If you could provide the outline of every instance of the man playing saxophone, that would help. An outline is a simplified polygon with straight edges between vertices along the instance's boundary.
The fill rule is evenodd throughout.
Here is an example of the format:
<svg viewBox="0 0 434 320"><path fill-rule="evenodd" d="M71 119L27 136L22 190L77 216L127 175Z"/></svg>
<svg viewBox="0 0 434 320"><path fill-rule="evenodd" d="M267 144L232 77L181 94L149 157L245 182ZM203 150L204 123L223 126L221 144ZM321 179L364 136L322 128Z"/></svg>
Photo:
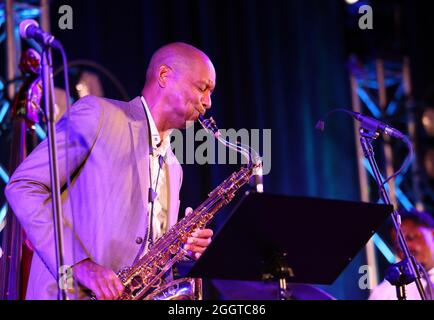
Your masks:
<svg viewBox="0 0 434 320"><path fill-rule="evenodd" d="M171 228L178 220L179 194L182 181L182 169L170 147L170 134L173 129L185 128L187 121L195 121L211 107L211 97L215 84L215 70L209 58L201 51L185 43L172 43L157 50L152 57L146 73L146 81L140 96L128 102L124 102L91 96L84 97L75 103L70 110L69 125L65 116L56 124L56 135L63 216L64 254L64 264L71 267L77 290L71 290L71 296L86 300L92 294L98 299L118 299L125 288L115 272L139 259L157 239ZM5 192L10 205L35 248L26 299L56 299L58 287L54 241L54 229L51 205L50 178L47 141L43 141L15 171L8 184ZM184 247L194 259L199 258L211 241L212 229L198 229L191 236ZM65 188L69 176L71 188Z"/></svg>

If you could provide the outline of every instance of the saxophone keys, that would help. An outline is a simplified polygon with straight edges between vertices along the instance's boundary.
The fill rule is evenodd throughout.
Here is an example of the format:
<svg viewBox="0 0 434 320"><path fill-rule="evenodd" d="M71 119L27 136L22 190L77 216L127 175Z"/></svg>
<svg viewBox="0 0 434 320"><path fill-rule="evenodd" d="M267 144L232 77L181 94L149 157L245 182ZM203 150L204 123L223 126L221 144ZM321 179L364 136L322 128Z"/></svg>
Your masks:
<svg viewBox="0 0 434 320"><path fill-rule="evenodd" d="M155 283L150 286L153 288L157 288L161 286L162 282L162 278L158 278L158 279Z"/></svg>
<svg viewBox="0 0 434 320"><path fill-rule="evenodd" d="M179 251L179 244L178 243L171 245L169 248L169 250L170 254L174 255L175 254Z"/></svg>
<svg viewBox="0 0 434 320"><path fill-rule="evenodd" d="M131 284L135 287L139 286L141 285L143 281L141 277L137 275L138 276L136 276L132 279Z"/></svg>
<svg viewBox="0 0 434 320"><path fill-rule="evenodd" d="M160 267L164 267L168 261L170 257L168 253L163 253L159 255L158 259L158 263L157 263Z"/></svg>
<svg viewBox="0 0 434 320"><path fill-rule="evenodd" d="M156 275L158 270L157 266L154 265L154 266L146 268L145 273L145 279L150 279L148 278L152 277Z"/></svg>

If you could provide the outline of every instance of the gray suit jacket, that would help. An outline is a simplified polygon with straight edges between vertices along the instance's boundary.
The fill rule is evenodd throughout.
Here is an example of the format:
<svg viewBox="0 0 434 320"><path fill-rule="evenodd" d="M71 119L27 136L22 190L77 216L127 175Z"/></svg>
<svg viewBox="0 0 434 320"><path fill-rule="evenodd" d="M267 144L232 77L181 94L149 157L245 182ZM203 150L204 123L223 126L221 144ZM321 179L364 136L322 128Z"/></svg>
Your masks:
<svg viewBox="0 0 434 320"><path fill-rule="evenodd" d="M69 141L68 147L69 171L66 170L66 120L64 116L56 125L56 138L58 145L58 160L64 223L63 227L64 245L64 264L70 266L86 258L90 258L94 261L117 272L121 268L132 264L141 247L136 241L137 237L146 238L149 177L149 133L146 115L139 96L128 103L91 96L87 96L76 102L70 110ZM57 289L55 277L57 273L56 266L47 141L45 140L30 154L14 173L5 191L8 201L26 232L35 249L26 299L56 299ZM169 185L168 228L176 223L179 209L179 192L182 181L182 169L169 147L167 158ZM71 176L71 189L69 193L66 188L67 175ZM85 292L79 287L79 298L85 298Z"/></svg>

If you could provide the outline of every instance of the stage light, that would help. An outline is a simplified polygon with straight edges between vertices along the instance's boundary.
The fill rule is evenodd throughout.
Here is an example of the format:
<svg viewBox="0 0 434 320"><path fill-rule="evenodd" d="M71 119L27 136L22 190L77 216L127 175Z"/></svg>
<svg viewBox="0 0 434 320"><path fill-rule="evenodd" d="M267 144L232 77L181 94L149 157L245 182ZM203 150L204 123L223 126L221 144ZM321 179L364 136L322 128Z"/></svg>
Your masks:
<svg viewBox="0 0 434 320"><path fill-rule="evenodd" d="M5 219L7 211L8 208L6 203L5 203L0 210L0 225L4 226L3 225L3 222Z"/></svg>
<svg viewBox="0 0 434 320"><path fill-rule="evenodd" d="M10 182L9 181L9 176L4 168L0 165L0 176L1 180L2 180L6 183Z"/></svg>
<svg viewBox="0 0 434 320"><path fill-rule="evenodd" d="M345 0L346 3L350 5L354 4L358 2L358 0Z"/></svg>
<svg viewBox="0 0 434 320"><path fill-rule="evenodd" d="M0 109L0 123L2 122L5 116L6 115L10 105L8 101L5 100L3 103L2 107Z"/></svg>
<svg viewBox="0 0 434 320"><path fill-rule="evenodd" d="M399 174L398 176L395 180L395 192L397 199L402 207L406 210L409 211L415 208L414 207L414 206L405 194L400 188L400 186L397 180L401 179ZM374 176L373 172L368 160L365 158L363 161L364 166L367 171L373 176ZM390 192L388 182L385 186L387 192ZM378 203L382 203L382 202L381 198ZM384 180L384 177L381 176L381 179Z"/></svg>
<svg viewBox="0 0 434 320"><path fill-rule="evenodd" d="M5 203L0 210L0 234L4 228L6 224L6 219L5 219L7 211L8 208L6 203ZM0 249L0 258L2 257L3 253L1 246Z"/></svg>
<svg viewBox="0 0 434 320"><path fill-rule="evenodd" d="M35 124L33 128L40 139L42 140L46 138L46 134L44 130L39 124Z"/></svg>
<svg viewBox="0 0 434 320"><path fill-rule="evenodd" d="M372 238L372 239L376 246L387 260L388 260L389 263L395 263L396 261L395 255L394 255L392 251L389 247L378 234L374 234Z"/></svg>
<svg viewBox="0 0 434 320"><path fill-rule="evenodd" d="M365 104L366 106L375 118L380 118L381 116L381 111L374 102L369 95L364 89L360 88L358 88L358 91L357 91L360 98Z"/></svg>
<svg viewBox="0 0 434 320"><path fill-rule="evenodd" d="M434 149L430 148L432 149L428 149L424 157L424 164L425 170L430 179L434 179Z"/></svg>
<svg viewBox="0 0 434 320"><path fill-rule="evenodd" d="M422 123L425 130L428 135L432 137L434 136L434 108L427 108L424 112L422 116Z"/></svg>

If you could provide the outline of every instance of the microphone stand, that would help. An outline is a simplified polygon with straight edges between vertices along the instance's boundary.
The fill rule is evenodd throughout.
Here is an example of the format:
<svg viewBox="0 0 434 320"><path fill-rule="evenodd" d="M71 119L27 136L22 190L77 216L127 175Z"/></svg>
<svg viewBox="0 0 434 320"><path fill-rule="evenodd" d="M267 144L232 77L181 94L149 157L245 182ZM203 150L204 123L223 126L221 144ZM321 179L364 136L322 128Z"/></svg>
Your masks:
<svg viewBox="0 0 434 320"><path fill-rule="evenodd" d="M394 210L391 215L401 249L403 251L405 258L400 264L405 263L405 268L411 276L404 280L402 276L396 277L396 283L391 283L397 287L397 294L398 300L406 300L405 289L405 285L415 281L419 293L422 300L426 300L426 294L422 284L418 265L415 258L411 254L400 227L401 220L398 212ZM373 131L366 128L362 126L359 131L360 133L360 142L365 156L368 160L371 167L382 198L385 204L391 205L390 198L386 190L377 164L374 155L374 151L372 145L372 141L378 138L379 134L377 131Z"/></svg>
<svg viewBox="0 0 434 320"><path fill-rule="evenodd" d="M60 187L58 166L55 124L55 101L54 94L53 71L52 65L51 48L48 46L43 46L42 55L41 57L43 93L44 98L45 116L47 120L48 142L50 172L51 186L52 204L54 228L55 248L57 273L58 293L58 300L66 300L66 287L61 285L61 271L64 265L63 234L63 226Z"/></svg>

